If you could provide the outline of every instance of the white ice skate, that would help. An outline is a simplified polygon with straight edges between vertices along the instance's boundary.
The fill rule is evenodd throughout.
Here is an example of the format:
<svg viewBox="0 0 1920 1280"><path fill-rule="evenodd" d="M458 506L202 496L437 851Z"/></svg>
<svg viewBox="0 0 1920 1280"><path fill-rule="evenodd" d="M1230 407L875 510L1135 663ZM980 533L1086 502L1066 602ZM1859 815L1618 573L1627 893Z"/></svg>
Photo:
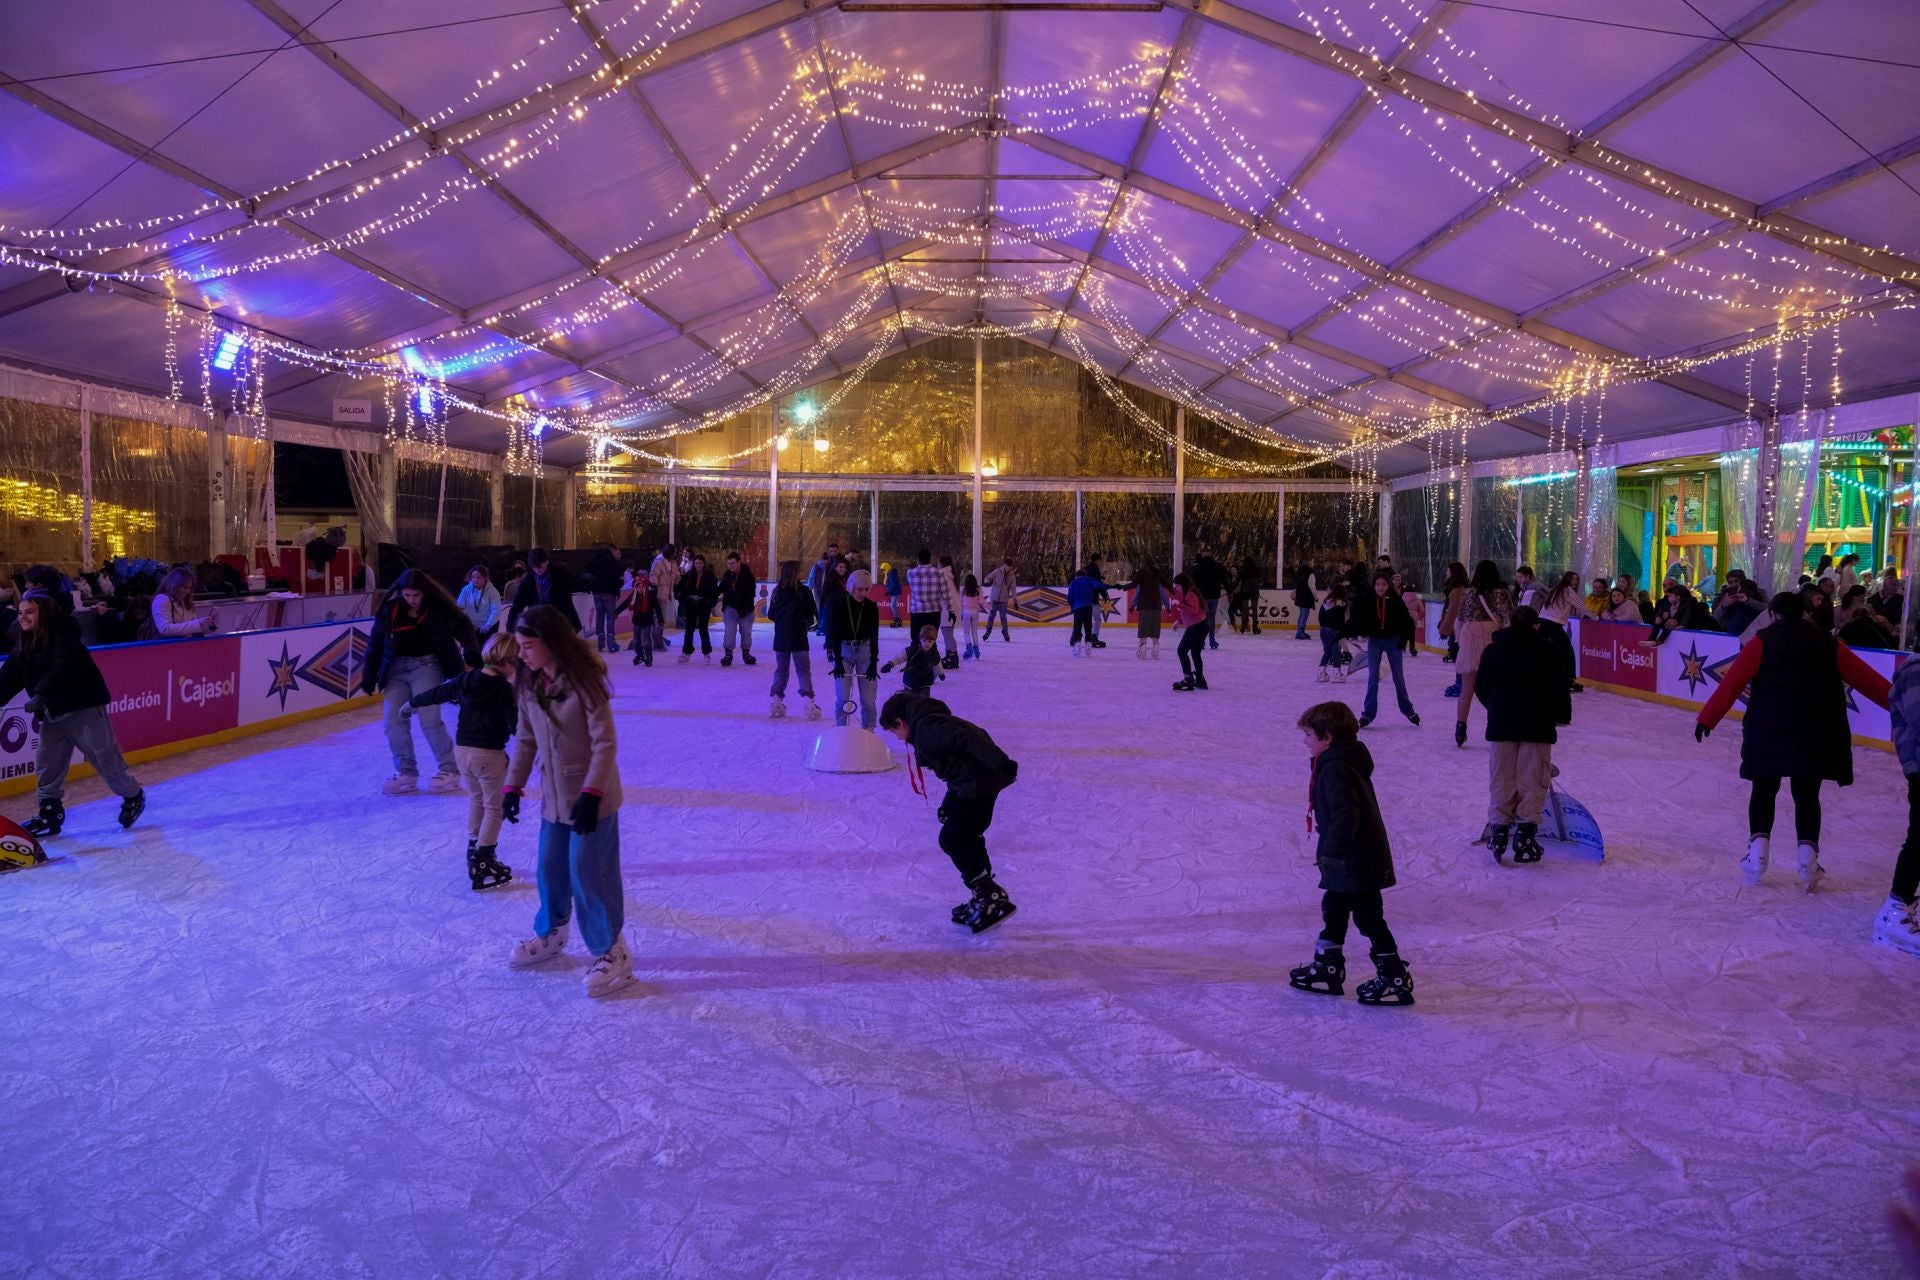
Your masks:
<svg viewBox="0 0 1920 1280"><path fill-rule="evenodd" d="M458 772L442 771L436 773L429 781L428 790L435 794L448 794L460 792L464 787Z"/></svg>
<svg viewBox="0 0 1920 1280"><path fill-rule="evenodd" d="M1327 668L1323 667L1317 672L1316 683L1323 684L1329 683L1331 678Z"/></svg>
<svg viewBox="0 0 1920 1280"><path fill-rule="evenodd" d="M1916 921L1916 904L1902 902L1898 897L1890 895L1875 921L1873 932L1873 942L1915 957L1920 957L1920 922Z"/></svg>
<svg viewBox="0 0 1920 1280"><path fill-rule="evenodd" d="M559 957L565 950L568 934L568 923L562 922L543 937L536 936L525 939L516 944L509 958L509 966L517 969L537 966Z"/></svg>
<svg viewBox="0 0 1920 1280"><path fill-rule="evenodd" d="M1748 852L1741 861L1741 867L1748 881L1756 884L1760 882L1769 865L1770 847L1770 836L1756 835L1751 838Z"/></svg>
<svg viewBox="0 0 1920 1280"><path fill-rule="evenodd" d="M1080 656L1084 658L1090 658L1093 651L1091 641L1081 641Z"/></svg>
<svg viewBox="0 0 1920 1280"><path fill-rule="evenodd" d="M1138 641L1136 657L1143 660L1147 658L1147 652L1148 642L1145 638Z"/></svg>
<svg viewBox="0 0 1920 1280"><path fill-rule="evenodd" d="M821 718L822 710L812 697L807 697L806 702L806 718L811 721L815 721Z"/></svg>
<svg viewBox="0 0 1920 1280"><path fill-rule="evenodd" d="M770 717L774 719L785 718L787 711L785 702L780 697L772 697L770 708Z"/></svg>
<svg viewBox="0 0 1920 1280"><path fill-rule="evenodd" d="M387 779L382 786L383 793L389 795L415 794L418 789L418 782L417 775L407 774L395 774Z"/></svg>
<svg viewBox="0 0 1920 1280"><path fill-rule="evenodd" d="M1332 680L1336 683L1345 683L1347 679L1347 668L1343 665L1334 667Z"/></svg>
<svg viewBox="0 0 1920 1280"><path fill-rule="evenodd" d="M1160 658L1160 641L1156 638L1151 641L1151 658L1156 660Z"/></svg>
<svg viewBox="0 0 1920 1280"><path fill-rule="evenodd" d="M678 659L679 664L688 664L691 660L691 653L683 652Z"/></svg>
<svg viewBox="0 0 1920 1280"><path fill-rule="evenodd" d="M606 996L633 983L632 959L624 938L617 937L608 951L597 959L587 972L584 983L587 996L595 998Z"/></svg>
<svg viewBox="0 0 1920 1280"><path fill-rule="evenodd" d="M1812 893L1825 877L1825 872L1819 861L1817 845L1802 842L1798 846L1798 872L1799 878L1806 892Z"/></svg>

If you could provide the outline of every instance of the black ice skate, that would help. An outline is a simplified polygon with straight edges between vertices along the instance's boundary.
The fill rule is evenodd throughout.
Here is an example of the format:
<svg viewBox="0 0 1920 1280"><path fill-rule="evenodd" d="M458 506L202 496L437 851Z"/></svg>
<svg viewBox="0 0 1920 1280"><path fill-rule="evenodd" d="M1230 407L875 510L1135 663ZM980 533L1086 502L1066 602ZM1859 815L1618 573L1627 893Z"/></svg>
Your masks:
<svg viewBox="0 0 1920 1280"><path fill-rule="evenodd" d="M743 664L747 666L752 666L757 665L757 660L749 653L743 651L741 657Z"/></svg>
<svg viewBox="0 0 1920 1280"><path fill-rule="evenodd" d="M975 909L979 901L978 894L964 902L954 907L951 914L952 922L957 925L963 925L968 923L968 919Z"/></svg>
<svg viewBox="0 0 1920 1280"><path fill-rule="evenodd" d="M1194 691L1196 687L1193 677L1188 676L1176 681L1172 685L1172 690L1178 692Z"/></svg>
<svg viewBox="0 0 1920 1280"><path fill-rule="evenodd" d="M130 797L123 798L117 820L123 829L130 829L143 813L146 806L146 799L143 790Z"/></svg>
<svg viewBox="0 0 1920 1280"><path fill-rule="evenodd" d="M1336 996L1343 994L1345 974L1343 950L1339 947L1323 946L1317 948L1313 960L1307 965L1291 970L1289 976L1290 985L1297 989Z"/></svg>
<svg viewBox="0 0 1920 1280"><path fill-rule="evenodd" d="M989 877L981 882L977 889L964 922L974 934L980 933L992 927L1014 913L1016 908L1004 890Z"/></svg>
<svg viewBox="0 0 1920 1280"><path fill-rule="evenodd" d="M1200 691L1205 691L1210 688L1204 676L1196 674L1192 679L1192 689Z"/></svg>
<svg viewBox="0 0 1920 1280"><path fill-rule="evenodd" d="M508 883L512 878L511 869L498 861L496 856L497 846L477 846L469 850L467 864L472 889L478 891Z"/></svg>
<svg viewBox="0 0 1920 1280"><path fill-rule="evenodd" d="M1506 825L1488 824L1478 842L1486 844L1498 863L1503 861L1508 847L1509 829Z"/></svg>
<svg viewBox="0 0 1920 1280"><path fill-rule="evenodd" d="M23 829L37 837L56 836L60 834L64 824L65 812L63 802L59 800L41 801L38 814L23 824Z"/></svg>
<svg viewBox="0 0 1920 1280"><path fill-rule="evenodd" d="M1537 840L1537 823L1522 823L1516 828L1513 845L1513 856L1515 864L1540 862L1544 851Z"/></svg>
<svg viewBox="0 0 1920 1280"><path fill-rule="evenodd" d="M733 655L731 650L727 650L722 657L721 664L722 668L731 667L733 660Z"/></svg>
<svg viewBox="0 0 1920 1280"><path fill-rule="evenodd" d="M1363 1005L1406 1006L1414 1004L1413 985L1406 964L1394 953L1385 953L1372 956L1378 975L1362 983L1356 990L1357 1001Z"/></svg>

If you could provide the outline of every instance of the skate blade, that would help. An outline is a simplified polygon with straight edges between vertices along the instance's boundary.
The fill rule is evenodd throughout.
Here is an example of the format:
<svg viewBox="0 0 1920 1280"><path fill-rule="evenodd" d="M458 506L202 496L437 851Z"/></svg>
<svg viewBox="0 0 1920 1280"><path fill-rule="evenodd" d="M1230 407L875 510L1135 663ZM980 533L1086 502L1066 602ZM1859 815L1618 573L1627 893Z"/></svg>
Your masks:
<svg viewBox="0 0 1920 1280"><path fill-rule="evenodd" d="M1363 997L1356 1000L1358 1004L1368 1007L1406 1007L1411 1006L1416 1002L1410 992L1405 994L1369 999Z"/></svg>
<svg viewBox="0 0 1920 1280"><path fill-rule="evenodd" d="M1316 985L1306 982L1290 980L1290 986L1294 989L1320 995L1341 996L1344 992L1344 986Z"/></svg>

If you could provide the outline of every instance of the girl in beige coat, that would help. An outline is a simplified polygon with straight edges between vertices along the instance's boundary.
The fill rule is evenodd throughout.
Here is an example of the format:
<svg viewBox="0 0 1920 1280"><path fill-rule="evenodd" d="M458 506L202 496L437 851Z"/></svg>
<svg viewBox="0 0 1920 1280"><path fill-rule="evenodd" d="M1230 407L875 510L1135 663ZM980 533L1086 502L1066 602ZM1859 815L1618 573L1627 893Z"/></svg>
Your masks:
<svg viewBox="0 0 1920 1280"><path fill-rule="evenodd" d="M577 914L583 939L595 960L585 981L588 996L604 996L633 982L631 955L623 938L624 900L619 859L618 811L623 797L617 768L615 732L605 662L552 605L529 607L515 623L521 658L517 683L519 729L507 774L503 807L507 820L517 823L522 793L539 759L541 820L537 875L540 903L534 922L535 936L518 943L509 960L514 968L530 967L555 959L565 950L569 921Z"/></svg>

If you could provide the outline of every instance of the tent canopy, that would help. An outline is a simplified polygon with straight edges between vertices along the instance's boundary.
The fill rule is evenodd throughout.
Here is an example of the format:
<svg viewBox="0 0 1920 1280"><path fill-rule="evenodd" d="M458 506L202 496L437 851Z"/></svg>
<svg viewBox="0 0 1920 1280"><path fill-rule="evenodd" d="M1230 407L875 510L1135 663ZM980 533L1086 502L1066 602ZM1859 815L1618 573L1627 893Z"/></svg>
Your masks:
<svg viewBox="0 0 1920 1280"><path fill-rule="evenodd" d="M0 128L8 162L0 174L0 355L198 400L204 347L230 325L254 343L251 385L271 412L325 421L337 396L388 400L402 371L442 383L467 406L444 421L452 444L499 451L515 412L642 439L855 370L865 359L955 331L1006 332L1282 442L1337 448L1369 440L1385 475L1424 469L1436 435L1464 436L1471 456L1525 453L1796 411L1920 386L1920 31L1905 0L1530 0L1497 6L1440 0L1052 4L433 0L398 8L368 0L79 0L0 14ZM549 438L550 461L581 461L585 438Z"/></svg>

